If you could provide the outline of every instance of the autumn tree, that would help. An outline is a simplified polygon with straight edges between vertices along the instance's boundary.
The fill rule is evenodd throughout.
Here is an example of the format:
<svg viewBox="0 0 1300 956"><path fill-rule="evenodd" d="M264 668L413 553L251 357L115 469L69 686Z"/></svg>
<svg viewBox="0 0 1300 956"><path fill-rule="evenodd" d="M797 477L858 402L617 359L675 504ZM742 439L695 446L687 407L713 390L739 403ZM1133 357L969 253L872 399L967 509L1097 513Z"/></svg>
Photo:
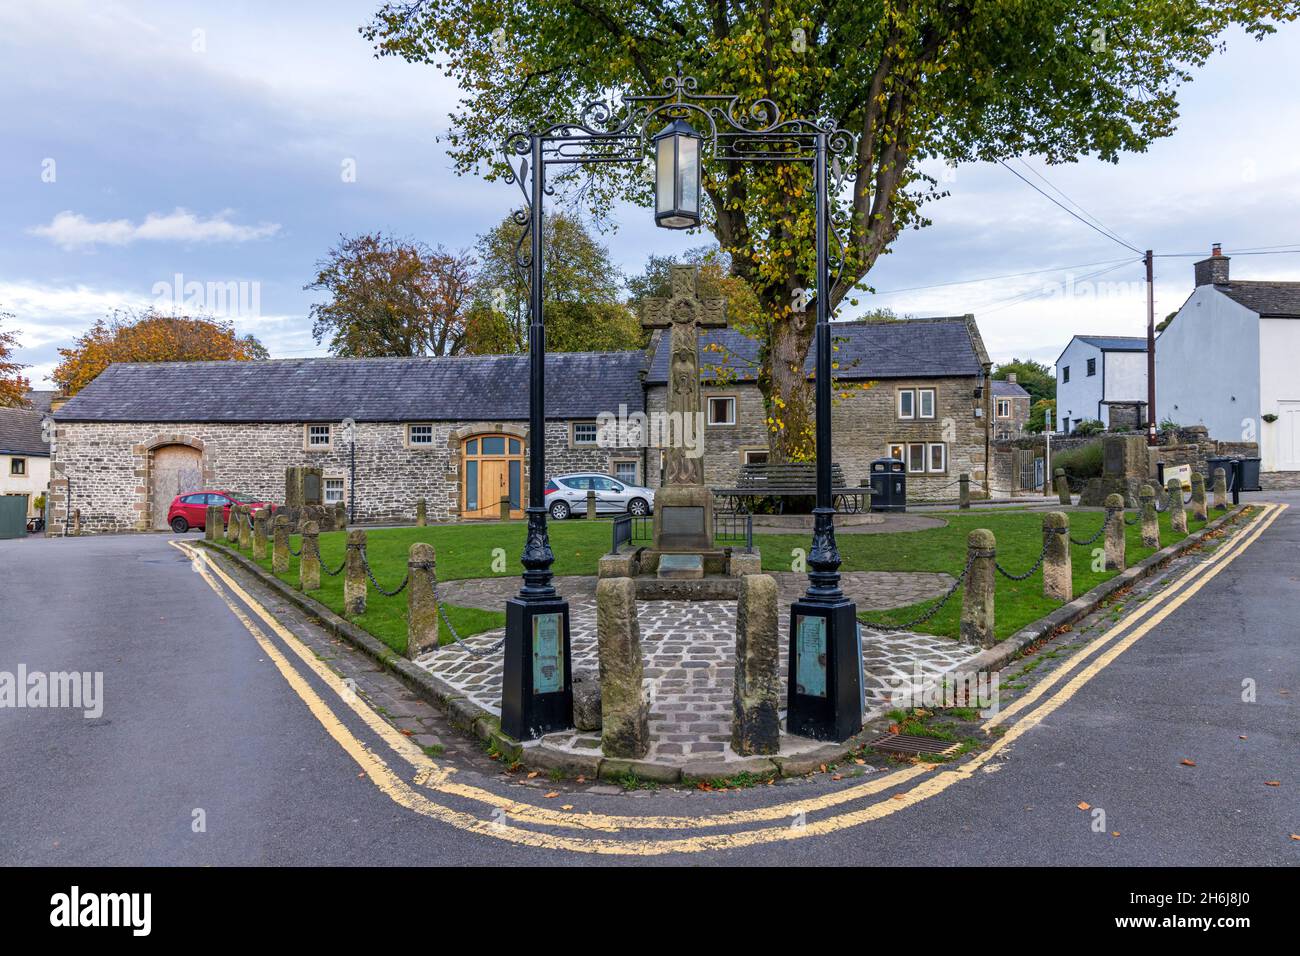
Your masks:
<svg viewBox="0 0 1300 956"><path fill-rule="evenodd" d="M59 389L72 396L88 384L111 364L130 362L216 361L250 361L267 358L266 348L251 334L239 338L230 322L207 318L165 315L150 311L137 317L127 313L116 313L107 319L100 319L69 348L58 349L61 359L52 376Z"/></svg>
<svg viewBox="0 0 1300 956"><path fill-rule="evenodd" d="M621 300L622 275L610 259L608 250L593 237L580 219L561 211L547 217L544 226L544 245L546 342L548 351L606 351L639 347L646 339L635 312ZM479 238L476 250L479 262L473 302L466 319L466 350L476 354L517 353L527 349L529 318L528 281L516 263L516 252L524 228L508 215L502 223Z"/></svg>
<svg viewBox="0 0 1300 956"><path fill-rule="evenodd" d="M29 366L12 361L13 350L17 344L16 334L0 329L0 407L18 407L27 405L25 394L30 388L30 381L20 373ZM0 312L0 325L6 320L11 320L15 317L11 313Z"/></svg>
<svg viewBox="0 0 1300 956"><path fill-rule="evenodd" d="M760 125L748 108L765 98L786 117L832 122L857 137L841 164L848 180L833 202L845 243L844 268L826 294L832 307L860 283L904 229L925 225L924 202L942 194L920 164L936 157L956 163L1037 154L1054 164L1089 155L1111 162L1175 131L1179 87L1222 45L1224 32L1235 23L1257 39L1298 14L1296 0L1213 0L1116 4L1084 0L951 0L684 0L660 3L643 0L523 0L491 5L474 0L390 0L361 30L380 54L434 65L456 82L464 96L451 117L448 148L459 173L506 173L500 149L508 134L578 117L584 104L617 87L652 94L680 60L704 92L736 95L744 121ZM775 444L776 454L799 458L810 455L811 390L803 369L815 327L814 303L799 293L815 285L811 167L776 163L743 165L705 161L706 225L758 297L767 316L761 341L764 395L783 402L788 427ZM624 197L649 206L651 188L626 164L584 166L583 197L598 215Z"/></svg>
<svg viewBox="0 0 1300 956"><path fill-rule="evenodd" d="M465 314L472 297L474 259L468 254L374 233L342 238L317 265L317 276L304 289L327 292L329 300L311 305L315 342L329 338L328 349L335 355L354 357L444 355L457 354L464 346Z"/></svg>

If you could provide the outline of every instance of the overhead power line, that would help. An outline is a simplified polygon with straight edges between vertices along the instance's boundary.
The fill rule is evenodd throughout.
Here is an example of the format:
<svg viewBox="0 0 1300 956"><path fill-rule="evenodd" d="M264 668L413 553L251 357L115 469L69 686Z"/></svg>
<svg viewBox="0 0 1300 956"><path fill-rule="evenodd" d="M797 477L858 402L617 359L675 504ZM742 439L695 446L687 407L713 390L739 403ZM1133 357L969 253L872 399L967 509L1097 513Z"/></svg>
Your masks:
<svg viewBox="0 0 1300 956"><path fill-rule="evenodd" d="M1096 223L1085 218L1077 212L1064 204L1025 177L1003 160L999 160L1000 164L1024 183L1077 220L1098 233L1139 255L1144 252L1105 229Z"/></svg>

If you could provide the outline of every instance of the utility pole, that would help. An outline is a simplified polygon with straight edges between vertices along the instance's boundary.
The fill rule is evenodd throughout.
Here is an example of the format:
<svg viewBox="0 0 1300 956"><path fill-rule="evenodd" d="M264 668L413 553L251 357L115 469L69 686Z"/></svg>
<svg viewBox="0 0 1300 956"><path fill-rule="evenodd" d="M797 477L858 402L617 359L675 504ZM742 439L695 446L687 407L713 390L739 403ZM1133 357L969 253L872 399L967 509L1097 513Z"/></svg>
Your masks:
<svg viewBox="0 0 1300 956"><path fill-rule="evenodd" d="M1146 272L1148 324L1147 332L1148 418L1148 445L1154 446L1156 442L1156 367L1153 278L1153 250L1147 249L1144 257Z"/></svg>

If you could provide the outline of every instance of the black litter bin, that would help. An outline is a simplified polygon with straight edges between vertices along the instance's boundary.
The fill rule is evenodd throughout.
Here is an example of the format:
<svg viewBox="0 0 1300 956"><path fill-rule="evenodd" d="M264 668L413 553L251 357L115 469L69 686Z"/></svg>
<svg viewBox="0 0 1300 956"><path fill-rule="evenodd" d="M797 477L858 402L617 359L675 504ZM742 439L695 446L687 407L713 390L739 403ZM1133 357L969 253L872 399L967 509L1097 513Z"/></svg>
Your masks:
<svg viewBox="0 0 1300 956"><path fill-rule="evenodd" d="M1239 460L1233 457L1207 457L1207 484L1210 491L1212 491L1215 471L1219 468L1223 468L1226 480L1226 489L1230 494L1234 489L1234 484L1238 479L1238 472Z"/></svg>
<svg viewBox="0 0 1300 956"><path fill-rule="evenodd" d="M1239 491L1255 492L1261 491L1260 481L1261 457L1244 457L1239 460L1238 467Z"/></svg>
<svg viewBox="0 0 1300 956"><path fill-rule="evenodd" d="M872 511L896 511L901 512L906 510L906 473L903 461L890 458L881 458L870 462L870 481L872 492Z"/></svg>

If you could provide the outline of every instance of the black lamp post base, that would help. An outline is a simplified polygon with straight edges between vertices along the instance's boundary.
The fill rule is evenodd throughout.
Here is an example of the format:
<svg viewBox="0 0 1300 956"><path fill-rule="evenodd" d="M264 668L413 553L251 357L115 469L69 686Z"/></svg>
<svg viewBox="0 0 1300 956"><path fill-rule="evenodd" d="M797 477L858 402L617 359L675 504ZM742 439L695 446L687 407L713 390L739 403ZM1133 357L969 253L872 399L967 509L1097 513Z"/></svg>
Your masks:
<svg viewBox="0 0 1300 956"><path fill-rule="evenodd" d="M572 680L568 602L562 598L529 601L513 598L507 601L507 616L504 652L501 728L506 735L521 741L540 738L544 734L572 727Z"/></svg>
<svg viewBox="0 0 1300 956"><path fill-rule="evenodd" d="M801 600L791 605L788 689L787 733L795 735L836 742L846 740L861 731L863 716L862 661L856 606L852 601L842 598L834 602Z"/></svg>

